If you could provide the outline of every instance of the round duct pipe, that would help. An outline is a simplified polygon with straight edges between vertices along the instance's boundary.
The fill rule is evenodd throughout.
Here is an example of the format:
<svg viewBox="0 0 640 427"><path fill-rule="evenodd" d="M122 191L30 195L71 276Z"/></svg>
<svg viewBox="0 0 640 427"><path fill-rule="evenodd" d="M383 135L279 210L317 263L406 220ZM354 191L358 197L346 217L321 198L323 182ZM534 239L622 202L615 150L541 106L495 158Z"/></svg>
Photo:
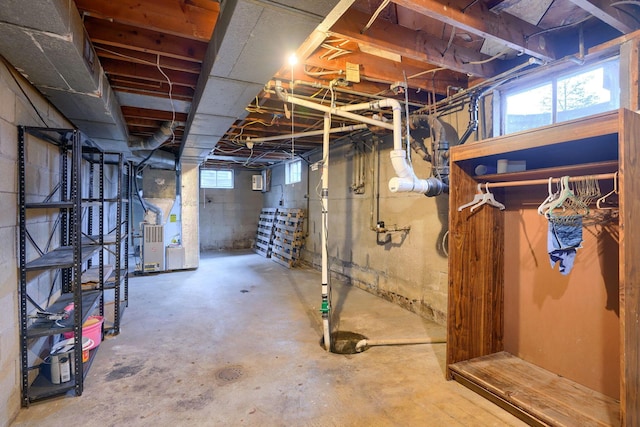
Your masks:
<svg viewBox="0 0 640 427"><path fill-rule="evenodd" d="M179 123L175 121L169 122L167 121L162 123L159 129L147 139L139 138L131 138L128 143L128 145L131 151L148 150L154 150L158 148L173 136L173 132Z"/></svg>

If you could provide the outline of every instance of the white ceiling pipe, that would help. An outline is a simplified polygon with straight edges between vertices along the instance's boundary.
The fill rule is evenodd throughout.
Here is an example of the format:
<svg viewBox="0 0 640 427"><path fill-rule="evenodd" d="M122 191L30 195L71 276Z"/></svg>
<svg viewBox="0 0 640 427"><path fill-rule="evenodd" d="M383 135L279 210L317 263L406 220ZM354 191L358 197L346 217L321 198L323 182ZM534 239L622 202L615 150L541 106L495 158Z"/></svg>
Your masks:
<svg viewBox="0 0 640 427"><path fill-rule="evenodd" d="M308 131L285 135L278 135L269 137L265 137L255 138L247 137L246 142L260 143L265 142L288 139L292 138L296 138L308 136L314 136L323 135L325 132L325 130L316 130L314 131ZM366 129L368 127L364 124L360 124L358 125L354 125L342 126L330 129L328 133L335 133L348 132L358 130Z"/></svg>
<svg viewBox="0 0 640 427"><path fill-rule="evenodd" d="M434 184L430 181L417 178L411 166L407 161L405 152L402 147L402 109L400 104L397 100L389 98L370 102L333 108L297 98L285 93L281 85L276 81L276 91L282 99L288 102L358 121L391 130L393 131L394 148L390 153L392 165L397 175L389 180L389 190L393 192L416 192L422 194L430 192ZM392 108L393 120L392 124L381 120L352 113L348 110L380 109L382 108Z"/></svg>
<svg viewBox="0 0 640 427"><path fill-rule="evenodd" d="M390 154L392 164L397 176L390 179L389 184L389 190L392 192L415 192L423 194L430 192L434 183L430 181L417 178L411 166L407 160L407 156L406 152L402 147L402 108L399 102L394 99L386 98L386 99L360 104L356 104L337 108L347 110L368 109L375 110L383 108L392 108L393 114L393 132L394 148Z"/></svg>
<svg viewBox="0 0 640 427"><path fill-rule="evenodd" d="M349 112L341 110L340 108L334 107L334 108L301 99L286 93L280 84L280 82L276 82L276 91L281 98L286 102L298 105L339 116L363 123L384 128L389 130L393 130L393 125L383 121Z"/></svg>

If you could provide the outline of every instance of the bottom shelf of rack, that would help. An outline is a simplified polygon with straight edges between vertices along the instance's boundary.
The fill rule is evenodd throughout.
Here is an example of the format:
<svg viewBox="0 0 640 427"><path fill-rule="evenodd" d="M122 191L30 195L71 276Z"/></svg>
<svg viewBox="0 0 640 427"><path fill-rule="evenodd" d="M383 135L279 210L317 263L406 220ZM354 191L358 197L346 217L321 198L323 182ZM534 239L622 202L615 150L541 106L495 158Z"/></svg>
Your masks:
<svg viewBox="0 0 640 427"><path fill-rule="evenodd" d="M58 384L54 384L48 379L44 373L40 372L33 382L30 384L27 398L29 403L33 403L39 401L58 396L63 395L74 389L76 383L74 374L72 375L70 381ZM83 381L84 381L96 355L99 348L99 346L89 351L89 359L83 363Z"/></svg>
<svg viewBox="0 0 640 427"><path fill-rule="evenodd" d="M523 360L507 352L500 352L448 365L454 379L532 425L566 425L617 426L620 422L620 406L619 401L595 391Z"/></svg>
<svg viewBox="0 0 640 427"><path fill-rule="evenodd" d="M108 324L105 324L105 335L119 335L120 331L121 320L125 310L128 306L128 301L124 300L121 300L118 309L118 314L117 318L112 318L116 316L112 316L109 320ZM112 307L115 303L113 301L105 305L105 307L111 305Z"/></svg>

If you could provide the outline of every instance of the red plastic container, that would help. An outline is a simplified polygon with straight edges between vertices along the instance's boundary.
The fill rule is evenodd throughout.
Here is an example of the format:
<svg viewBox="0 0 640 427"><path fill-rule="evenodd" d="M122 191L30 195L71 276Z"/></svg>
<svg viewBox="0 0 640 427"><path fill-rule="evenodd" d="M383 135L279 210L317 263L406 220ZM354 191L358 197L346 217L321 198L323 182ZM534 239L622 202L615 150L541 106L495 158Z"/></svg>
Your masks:
<svg viewBox="0 0 640 427"><path fill-rule="evenodd" d="M83 325L82 332L83 337L88 337L93 341L93 345L84 350L89 350L94 348L98 346L101 342L102 338L102 327L104 319L102 316L89 316ZM67 332L62 335L66 338L73 338L73 332Z"/></svg>

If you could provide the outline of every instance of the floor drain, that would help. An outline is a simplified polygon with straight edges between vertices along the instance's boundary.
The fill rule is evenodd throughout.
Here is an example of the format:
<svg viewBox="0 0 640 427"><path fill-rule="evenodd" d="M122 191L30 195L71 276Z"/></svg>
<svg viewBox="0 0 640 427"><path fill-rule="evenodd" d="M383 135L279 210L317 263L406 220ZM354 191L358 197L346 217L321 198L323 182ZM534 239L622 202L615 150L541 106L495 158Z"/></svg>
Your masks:
<svg viewBox="0 0 640 427"><path fill-rule="evenodd" d="M338 354L355 354L361 352L361 351L356 351L356 346L359 341L367 339L367 337L361 334L347 331L337 331L331 334L331 345L330 352ZM324 338L321 343L321 344L324 349ZM365 346L362 350L363 351L367 349Z"/></svg>
<svg viewBox="0 0 640 427"><path fill-rule="evenodd" d="M226 383L230 383L236 381L242 377L244 373L242 366L236 365L235 366L231 366L223 368L217 371L215 375L217 379L221 382Z"/></svg>

